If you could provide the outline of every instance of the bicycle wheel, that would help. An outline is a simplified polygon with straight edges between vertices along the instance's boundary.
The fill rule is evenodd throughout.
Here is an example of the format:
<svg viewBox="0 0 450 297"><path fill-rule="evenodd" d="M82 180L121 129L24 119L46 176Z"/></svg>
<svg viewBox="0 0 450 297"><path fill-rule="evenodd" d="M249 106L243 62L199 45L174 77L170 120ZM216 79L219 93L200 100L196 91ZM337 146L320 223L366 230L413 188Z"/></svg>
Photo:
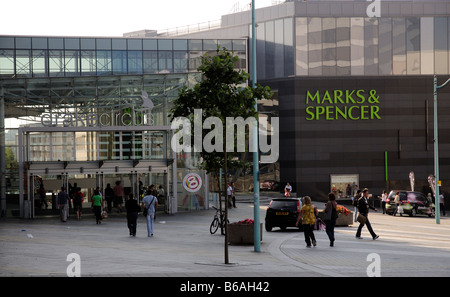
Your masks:
<svg viewBox="0 0 450 297"><path fill-rule="evenodd" d="M212 234L216 233L216 232L218 229L219 225L219 221L217 217L215 217L212 222L210 226L210 233Z"/></svg>

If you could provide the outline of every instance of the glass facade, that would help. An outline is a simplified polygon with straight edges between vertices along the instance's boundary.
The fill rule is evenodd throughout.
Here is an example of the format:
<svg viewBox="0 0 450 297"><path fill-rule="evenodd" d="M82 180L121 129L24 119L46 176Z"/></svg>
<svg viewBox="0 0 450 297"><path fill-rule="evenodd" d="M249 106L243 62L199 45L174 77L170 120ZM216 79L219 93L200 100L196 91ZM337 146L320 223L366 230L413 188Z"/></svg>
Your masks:
<svg viewBox="0 0 450 297"><path fill-rule="evenodd" d="M435 74L450 74L450 22L449 17L391 17L387 18L349 17L305 17L285 18L258 23L256 28L257 50L257 78L263 80L292 76L338 76L342 75L359 76L414 75Z"/></svg>
<svg viewBox="0 0 450 297"><path fill-rule="evenodd" d="M29 194L37 190L26 186L29 180L23 181L23 176L42 178L48 192L56 193L63 182L77 180L84 193L91 193L94 185L122 180L127 192L137 193L134 188L138 179L145 181L146 185L155 184L164 185L167 193L186 193L182 186L172 181L175 175L167 175L174 169L194 168L198 156L183 154L174 157L171 150L169 113L172 103L178 96L178 90L185 86L192 87L202 79L197 69L204 54L214 55L220 44L239 58L234 67L241 70L247 70L247 39L187 39L35 37L0 36L0 89L4 142L6 155L2 160L6 167L6 174L1 177L6 184L6 194L23 211L23 203L27 201L33 205ZM186 210L204 208L206 199L195 203L192 197L178 200L179 206ZM33 211L40 211L38 204L34 204ZM180 186L175 191L168 185ZM144 91L150 100L146 101Z"/></svg>
<svg viewBox="0 0 450 297"><path fill-rule="evenodd" d="M238 55L240 59L236 67L240 69L247 69L246 57L247 43L246 39L226 39L222 40L200 39L193 40L183 39L91 38L63 38L41 37L20 37L0 36L0 79L40 77L66 77L87 76L153 74L196 72L201 60L201 56L207 53L213 55L219 45L224 47ZM283 57L283 48L277 50L277 57ZM293 44L292 34L286 37L287 42ZM293 55L288 51L288 61L293 61ZM290 19L287 23L293 23ZM284 26L282 20L280 25Z"/></svg>

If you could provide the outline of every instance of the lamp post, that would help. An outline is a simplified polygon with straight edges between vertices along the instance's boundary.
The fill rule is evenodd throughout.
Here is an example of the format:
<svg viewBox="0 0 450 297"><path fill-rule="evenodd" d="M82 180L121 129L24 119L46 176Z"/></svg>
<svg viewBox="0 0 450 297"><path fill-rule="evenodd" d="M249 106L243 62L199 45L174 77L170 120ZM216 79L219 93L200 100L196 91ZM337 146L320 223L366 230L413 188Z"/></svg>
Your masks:
<svg viewBox="0 0 450 297"><path fill-rule="evenodd" d="M255 127L253 127L253 177L254 205L254 252L260 252L260 213L259 184L259 164L258 141L258 131L259 123L257 117ZM255 0L252 0L251 6L252 12L252 24L251 28L252 34L252 87L256 89L256 84L257 80L256 75L256 34L255 30L256 26L255 21ZM258 104L256 97L254 105L257 113L258 108L257 104Z"/></svg>
<svg viewBox="0 0 450 297"><path fill-rule="evenodd" d="M438 181L440 181L439 176L439 167L438 146L438 123L437 116L438 118L437 109L437 90L446 86L450 82L449 78L445 83L441 85L437 85L437 78L434 74L434 164L435 186L435 214L436 224L440 224L440 206L439 195L440 189L439 191Z"/></svg>

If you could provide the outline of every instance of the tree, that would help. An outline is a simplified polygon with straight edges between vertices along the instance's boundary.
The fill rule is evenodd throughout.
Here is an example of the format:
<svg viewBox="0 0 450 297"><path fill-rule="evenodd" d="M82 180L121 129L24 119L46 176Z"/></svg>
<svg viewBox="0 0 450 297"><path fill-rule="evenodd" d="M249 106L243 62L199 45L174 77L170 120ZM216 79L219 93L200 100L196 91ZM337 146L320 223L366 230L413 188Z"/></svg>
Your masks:
<svg viewBox="0 0 450 297"><path fill-rule="evenodd" d="M226 118L236 119L240 117L244 119L253 118L257 124L257 112L255 108L255 99L272 98L271 88L258 85L254 88L250 87L246 84L249 78L249 74L242 70L236 70L234 66L238 61L238 56L234 56L224 48L218 47L216 56L203 55L202 63L197 70L203 74L203 80L191 89L184 87L179 91L178 97L174 102L170 115L172 122L175 118L183 117L191 123L196 120L195 114L199 115L201 109L201 119L215 119L208 122L210 127L214 126L214 130L210 131L202 129L202 140L209 140L213 148L204 149L201 141L201 147L195 147L195 143L199 143L198 139L194 140L194 146L200 155L202 162L198 167L216 175L218 186L224 191L225 203L225 264L229 264L228 255L228 229L227 225L228 213L228 203L226 190L228 169L237 169L248 165L246 160L241 159L242 153L236 149L237 137L233 126L232 137L225 137L227 133ZM224 186L220 187L220 178L218 174L221 168L225 174ZM219 190L220 211L222 211L222 196ZM197 137L195 128L191 125L190 129L194 132L189 134ZM233 150L229 149L231 139ZM245 141L248 145L248 136ZM188 139L188 144L193 143Z"/></svg>

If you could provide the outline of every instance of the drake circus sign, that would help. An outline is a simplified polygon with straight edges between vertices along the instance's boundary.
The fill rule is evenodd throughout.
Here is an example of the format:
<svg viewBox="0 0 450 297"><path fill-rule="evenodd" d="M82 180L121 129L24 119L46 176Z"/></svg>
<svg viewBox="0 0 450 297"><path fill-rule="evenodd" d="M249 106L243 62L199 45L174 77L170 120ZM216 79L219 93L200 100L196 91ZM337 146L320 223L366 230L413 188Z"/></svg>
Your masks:
<svg viewBox="0 0 450 297"><path fill-rule="evenodd" d="M338 120L342 119L347 120L374 120L381 119L379 112L379 97L374 89L368 91L360 89L358 90L335 90L322 92L318 91L314 92L307 91L306 96L306 120L310 121L315 120Z"/></svg>

